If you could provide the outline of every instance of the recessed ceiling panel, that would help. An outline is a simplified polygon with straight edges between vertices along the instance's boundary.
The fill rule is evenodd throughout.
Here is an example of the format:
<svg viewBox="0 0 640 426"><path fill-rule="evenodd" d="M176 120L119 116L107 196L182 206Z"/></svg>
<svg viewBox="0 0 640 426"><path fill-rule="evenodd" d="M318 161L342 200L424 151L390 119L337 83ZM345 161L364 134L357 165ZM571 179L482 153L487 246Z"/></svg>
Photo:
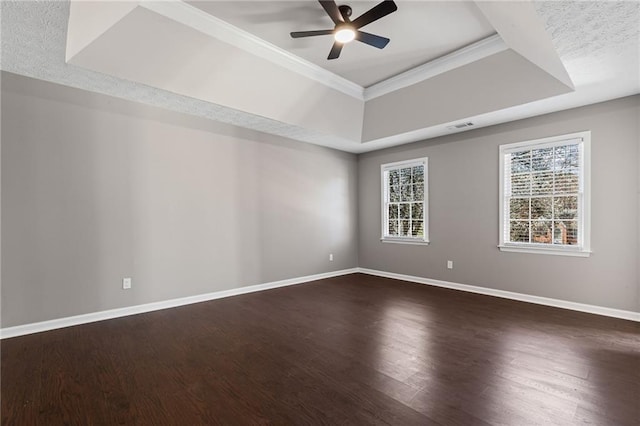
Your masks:
<svg viewBox="0 0 640 426"><path fill-rule="evenodd" d="M512 50L507 50L436 76L406 88L395 91L367 102L363 126L363 143L419 129L457 121L470 117L530 102L560 94L571 92L570 88L540 68L532 65L529 60Z"/></svg>
<svg viewBox="0 0 640 426"><path fill-rule="evenodd" d="M106 31L69 60L70 64L175 93L278 121L355 141L361 140L363 109L363 102L278 65L218 40L192 28L139 6L114 24ZM72 19L81 19L81 14L71 12ZM80 27L71 24L69 28Z"/></svg>
<svg viewBox="0 0 640 426"><path fill-rule="evenodd" d="M293 39L289 36L290 32L333 28L333 23L318 2L308 1L191 1L190 4L214 16L296 55L360 85L366 87L457 50L492 35L495 31L474 3L463 1L449 2L397 1L398 11L364 27L364 31L390 38L390 42L382 51L356 41L345 46L339 59L326 60L333 42L332 35ZM337 4L347 4L353 8L352 18L357 17L379 3L379 1L357 1L343 2Z"/></svg>

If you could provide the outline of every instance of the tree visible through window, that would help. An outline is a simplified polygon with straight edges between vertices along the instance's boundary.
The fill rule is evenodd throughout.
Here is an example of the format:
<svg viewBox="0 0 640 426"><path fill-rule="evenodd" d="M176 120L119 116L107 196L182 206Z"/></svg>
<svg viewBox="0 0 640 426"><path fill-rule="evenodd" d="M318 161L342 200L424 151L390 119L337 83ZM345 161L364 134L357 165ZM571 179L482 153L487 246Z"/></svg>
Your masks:
<svg viewBox="0 0 640 426"><path fill-rule="evenodd" d="M382 185L383 191L382 222L382 239L393 241L419 242L424 243L428 242L427 215L427 158L409 161L382 165Z"/></svg>
<svg viewBox="0 0 640 426"><path fill-rule="evenodd" d="M585 191L589 132L537 141L500 146L502 174L501 189L502 194L501 247L527 247L531 248L588 251L587 221L588 217L588 191Z"/></svg>

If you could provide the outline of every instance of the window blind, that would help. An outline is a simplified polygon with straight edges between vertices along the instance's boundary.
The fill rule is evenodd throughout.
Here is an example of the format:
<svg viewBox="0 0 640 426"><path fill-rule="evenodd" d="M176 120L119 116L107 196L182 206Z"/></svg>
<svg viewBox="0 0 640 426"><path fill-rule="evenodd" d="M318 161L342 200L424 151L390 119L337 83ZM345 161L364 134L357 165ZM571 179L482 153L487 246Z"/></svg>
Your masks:
<svg viewBox="0 0 640 426"><path fill-rule="evenodd" d="M583 178L583 138L575 138L543 144L536 144L529 146L518 146L504 150L504 218L503 229L505 242L522 244L563 246L568 247L581 245L581 224L584 189Z"/></svg>

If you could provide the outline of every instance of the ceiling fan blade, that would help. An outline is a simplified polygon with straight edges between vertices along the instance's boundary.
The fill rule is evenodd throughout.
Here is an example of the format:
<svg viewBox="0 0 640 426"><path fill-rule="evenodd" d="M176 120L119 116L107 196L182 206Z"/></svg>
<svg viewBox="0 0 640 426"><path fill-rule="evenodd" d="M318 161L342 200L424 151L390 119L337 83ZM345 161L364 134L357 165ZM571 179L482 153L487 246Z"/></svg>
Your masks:
<svg viewBox="0 0 640 426"><path fill-rule="evenodd" d="M385 0L377 5L354 20L352 21L352 25L357 29L358 29L387 15L397 10L397 6L394 1L390 0L390 1Z"/></svg>
<svg viewBox="0 0 640 426"><path fill-rule="evenodd" d="M341 14L337 5L334 0L319 0L319 2L332 20L336 25L343 22L343 18Z"/></svg>
<svg viewBox="0 0 640 426"><path fill-rule="evenodd" d="M342 43L335 41L330 52L327 59L332 60L330 59L335 59L339 57L343 46L343 43Z"/></svg>
<svg viewBox="0 0 640 426"><path fill-rule="evenodd" d="M382 49L389 43L390 39L358 30L356 33L355 39L360 41L364 43L377 48Z"/></svg>
<svg viewBox="0 0 640 426"><path fill-rule="evenodd" d="M307 31L291 32L290 34L292 38L297 38L314 36L327 35L333 34L334 30L315 30L313 31Z"/></svg>

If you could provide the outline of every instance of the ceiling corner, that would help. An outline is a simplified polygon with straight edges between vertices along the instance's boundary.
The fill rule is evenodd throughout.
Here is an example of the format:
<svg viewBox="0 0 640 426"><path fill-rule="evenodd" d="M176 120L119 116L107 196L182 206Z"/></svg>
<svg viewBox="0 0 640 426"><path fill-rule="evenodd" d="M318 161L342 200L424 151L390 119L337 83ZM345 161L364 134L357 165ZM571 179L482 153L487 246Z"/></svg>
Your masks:
<svg viewBox="0 0 640 426"><path fill-rule="evenodd" d="M507 46L549 74L572 91L576 89L550 37L538 15L532 1L506 2L493 2L475 1L478 7L505 42Z"/></svg>

